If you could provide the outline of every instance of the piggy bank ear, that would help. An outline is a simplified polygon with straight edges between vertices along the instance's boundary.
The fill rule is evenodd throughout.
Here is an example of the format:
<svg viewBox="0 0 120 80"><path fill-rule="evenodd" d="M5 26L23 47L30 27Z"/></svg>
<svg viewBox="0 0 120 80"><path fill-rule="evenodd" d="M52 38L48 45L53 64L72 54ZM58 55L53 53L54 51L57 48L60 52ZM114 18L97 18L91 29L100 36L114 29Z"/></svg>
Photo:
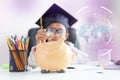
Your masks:
<svg viewBox="0 0 120 80"><path fill-rule="evenodd" d="M61 39L60 39L56 42L56 46L59 47L64 43L65 39L63 36Z"/></svg>

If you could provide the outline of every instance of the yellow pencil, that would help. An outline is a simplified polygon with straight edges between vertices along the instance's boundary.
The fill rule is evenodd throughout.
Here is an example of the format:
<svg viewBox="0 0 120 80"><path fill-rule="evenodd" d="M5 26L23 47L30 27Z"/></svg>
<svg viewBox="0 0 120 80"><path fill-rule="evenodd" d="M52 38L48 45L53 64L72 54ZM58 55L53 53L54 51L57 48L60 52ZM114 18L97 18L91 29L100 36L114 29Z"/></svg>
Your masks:
<svg viewBox="0 0 120 80"><path fill-rule="evenodd" d="M25 44L26 45L26 49L27 51L28 47L30 37L28 37Z"/></svg>
<svg viewBox="0 0 120 80"><path fill-rule="evenodd" d="M7 39L7 43L11 50L13 50L13 48L11 44L10 43L9 39L7 37L6 41Z"/></svg>
<svg viewBox="0 0 120 80"><path fill-rule="evenodd" d="M40 29L43 29L42 20L42 16L40 19Z"/></svg>

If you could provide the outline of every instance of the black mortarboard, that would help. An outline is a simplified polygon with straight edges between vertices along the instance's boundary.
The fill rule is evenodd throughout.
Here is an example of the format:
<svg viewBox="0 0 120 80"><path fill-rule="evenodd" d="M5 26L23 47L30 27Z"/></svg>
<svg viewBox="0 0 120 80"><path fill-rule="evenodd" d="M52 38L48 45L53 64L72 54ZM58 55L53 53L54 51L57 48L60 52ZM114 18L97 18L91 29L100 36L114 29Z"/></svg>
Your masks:
<svg viewBox="0 0 120 80"><path fill-rule="evenodd" d="M68 28L72 26L77 20L71 15L60 7L58 5L54 4L42 15L42 22L43 28L47 28L45 27L50 26L48 25L54 22L59 22L63 24L64 25L66 26L64 27L68 27ZM35 23L38 24L40 27L40 19Z"/></svg>

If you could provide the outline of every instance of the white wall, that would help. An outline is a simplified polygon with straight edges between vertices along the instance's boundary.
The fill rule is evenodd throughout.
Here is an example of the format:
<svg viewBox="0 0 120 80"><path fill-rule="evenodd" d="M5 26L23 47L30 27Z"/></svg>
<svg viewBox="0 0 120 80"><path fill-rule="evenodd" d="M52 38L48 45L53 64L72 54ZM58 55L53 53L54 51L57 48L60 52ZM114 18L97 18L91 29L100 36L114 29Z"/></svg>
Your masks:
<svg viewBox="0 0 120 80"><path fill-rule="evenodd" d="M113 49L112 54L112 56L114 60L118 60L119 59L120 61L120 7L119 9L120 5L120 0L116 0L112 3L114 3L114 7L113 12L114 12L113 25L113 33L112 31L113 35L113 39L112 44L113 44L112 49Z"/></svg>
<svg viewBox="0 0 120 80"><path fill-rule="evenodd" d="M11 35L15 35L16 34L21 36L22 35L26 36L27 35L27 31L32 27L38 27L38 26L34 24L39 18L54 2L59 4L60 6L64 6L64 9L71 13L74 16L76 16L77 10L78 10L87 4L85 2L89 0L71 0L72 1L66 0L1 0L0 3L0 65L4 64L9 62L9 56L8 47L6 43L6 37ZM120 15L119 16L120 11L119 7L120 0L108 0L110 1L116 5L112 5L116 17L114 19L118 18L116 22L116 28L115 27L114 30L114 34L117 33L117 34L119 33L120 35L119 27L120 23L118 22ZM119 39L116 35L117 39L117 43L119 40L120 36L119 34ZM21 5L23 1L25 5L21 6ZM117 32L115 32L116 30L117 30ZM116 29L117 28L119 28L119 29ZM90 0L91 1L93 0Z"/></svg>
<svg viewBox="0 0 120 80"><path fill-rule="evenodd" d="M38 27L35 23L43 13L44 12L52 5L53 1L53 0L49 1L51 0L25 0L25 1L23 0L2 0L2 1L0 0L0 65L4 64L9 62L9 56L8 47L6 41L6 37L17 34L19 36L27 36L27 34L28 30L32 27ZM23 6L19 5L20 3L24 2L27 1L29 3L25 3ZM44 5L45 4L47 5Z"/></svg>

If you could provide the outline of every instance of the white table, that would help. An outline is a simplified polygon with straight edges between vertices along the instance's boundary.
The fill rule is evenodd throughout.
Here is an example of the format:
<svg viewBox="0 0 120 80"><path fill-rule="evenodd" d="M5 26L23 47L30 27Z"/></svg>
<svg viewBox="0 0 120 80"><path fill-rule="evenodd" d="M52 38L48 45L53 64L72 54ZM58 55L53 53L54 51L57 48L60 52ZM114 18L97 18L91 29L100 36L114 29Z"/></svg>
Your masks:
<svg viewBox="0 0 120 80"><path fill-rule="evenodd" d="M76 69L66 69L66 73L51 73L45 74L41 73L39 68L29 71L25 72L9 72L9 70L5 70L1 68L0 71L0 80L120 80L120 70L104 70L103 68L99 67L95 67L91 66L93 67L86 65L78 65L74 67L78 68Z"/></svg>

